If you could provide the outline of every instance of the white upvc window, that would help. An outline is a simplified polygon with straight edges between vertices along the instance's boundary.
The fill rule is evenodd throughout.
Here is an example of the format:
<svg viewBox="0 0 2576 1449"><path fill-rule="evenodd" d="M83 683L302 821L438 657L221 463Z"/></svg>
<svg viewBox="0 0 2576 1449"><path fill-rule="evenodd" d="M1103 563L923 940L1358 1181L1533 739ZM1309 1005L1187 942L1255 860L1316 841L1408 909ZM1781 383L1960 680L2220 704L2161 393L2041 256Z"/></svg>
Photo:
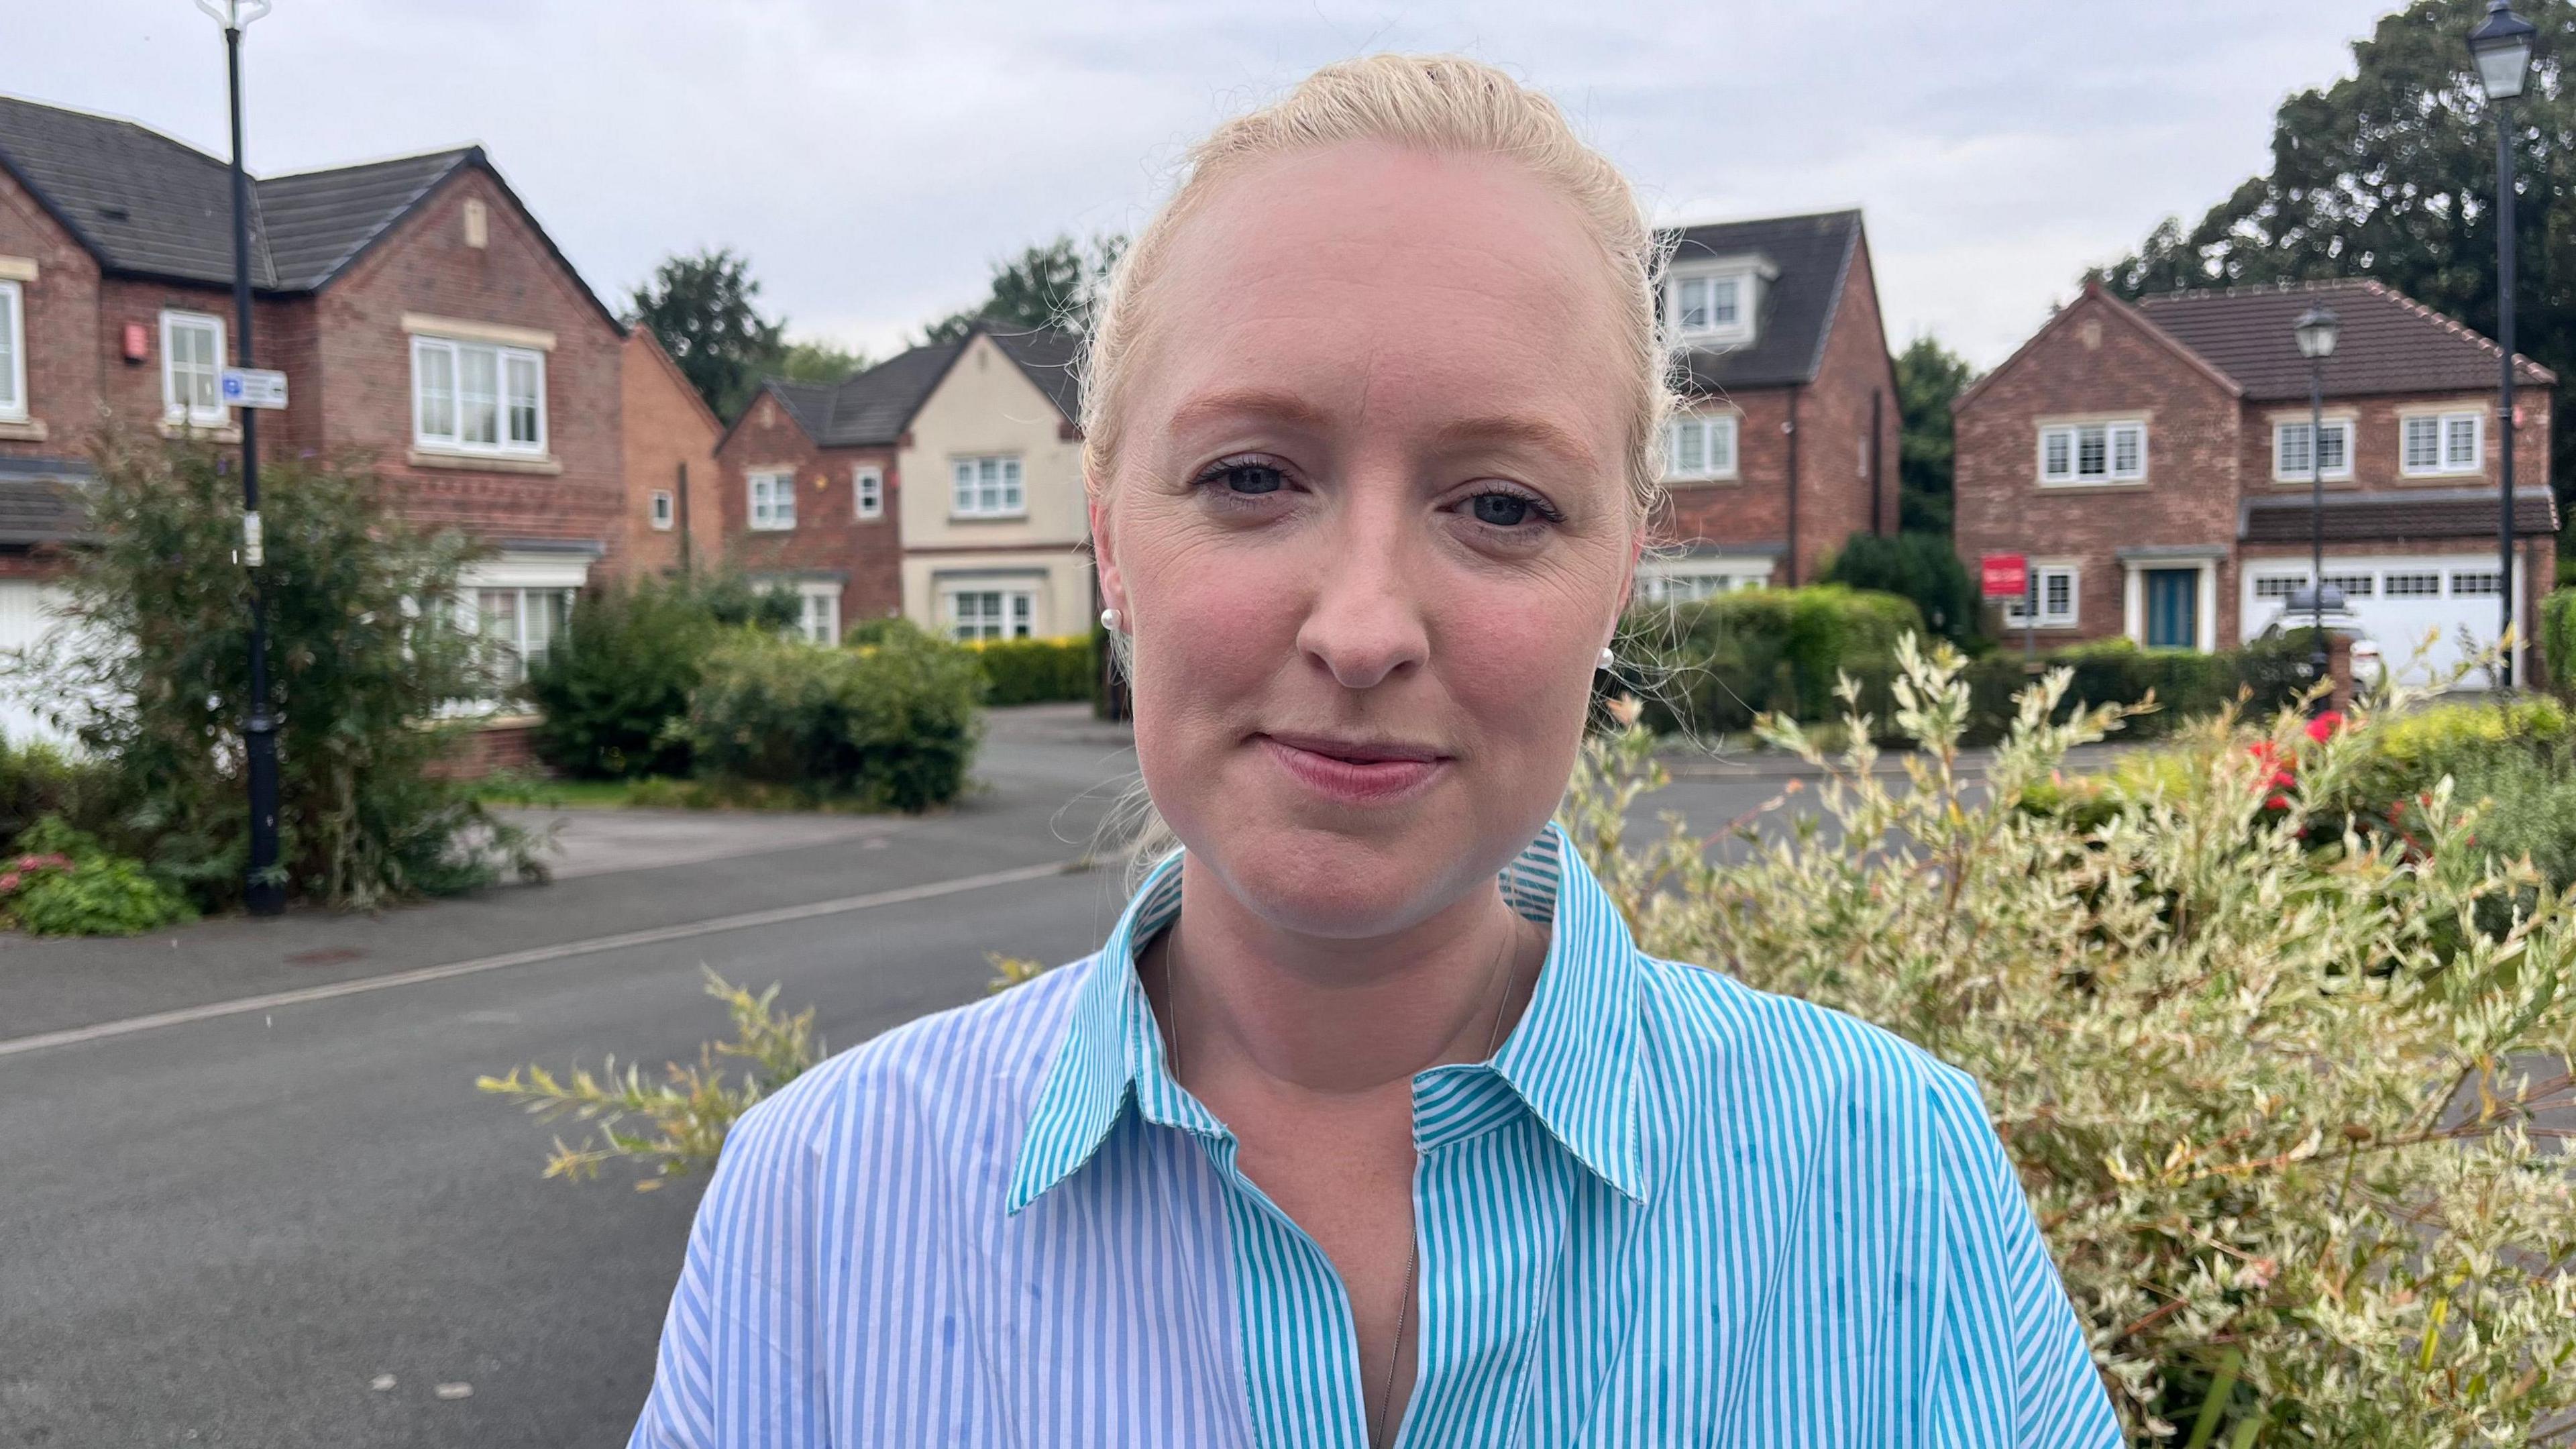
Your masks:
<svg viewBox="0 0 2576 1449"><path fill-rule="evenodd" d="M14 280L0 281L0 420L23 421L28 417L28 407L25 368L23 293L21 284Z"/></svg>
<svg viewBox="0 0 2576 1449"><path fill-rule="evenodd" d="M1749 342L1752 337L1753 273L1740 267L1702 270L1678 268L1666 279L1664 303L1667 334L1676 342L1719 344Z"/></svg>
<svg viewBox="0 0 2576 1449"><path fill-rule="evenodd" d="M415 446L436 451L536 456L546 452L544 353L529 349L429 336L415 336L412 341Z"/></svg>
<svg viewBox="0 0 2576 1449"><path fill-rule="evenodd" d="M2284 421L2275 424L2275 481L2306 482L2319 475L2328 480L2348 480L2353 476L2350 444L2351 424L2350 419L2327 419L2316 432L2316 449L2311 453L2310 421Z"/></svg>
<svg viewBox="0 0 2576 1449"><path fill-rule="evenodd" d="M883 473L879 465L859 465L853 471L853 492L855 518L863 520L879 518L883 512Z"/></svg>
<svg viewBox="0 0 2576 1449"><path fill-rule="evenodd" d="M2074 485L2140 481L2146 474L2146 423L2138 420L2117 421L2043 426L2039 431L2040 475L2043 484Z"/></svg>
<svg viewBox="0 0 2576 1449"><path fill-rule="evenodd" d="M2411 414L2403 417L2401 472L2408 476L2432 476L2483 472L2483 410L2465 410L2432 414Z"/></svg>
<svg viewBox="0 0 2576 1449"><path fill-rule="evenodd" d="M958 517L1015 517L1026 515L1021 459L1016 454L958 458L953 461L952 515Z"/></svg>
<svg viewBox="0 0 2576 1449"><path fill-rule="evenodd" d="M225 331L222 319L209 315L166 310L160 315L166 421L201 427L219 427L228 421L229 411L221 402L220 375L225 353Z"/></svg>
<svg viewBox="0 0 2576 1449"><path fill-rule="evenodd" d="M2038 627L2073 627L2079 622L2080 572L2074 565L2037 565L2030 569L2032 589L2038 604L2036 623ZM2008 626L2017 628L2030 626L2028 597L2004 600L2003 617Z"/></svg>
<svg viewBox="0 0 2576 1449"><path fill-rule="evenodd" d="M961 641L1030 638L1033 632L1034 590L1017 586L985 589L959 588L947 593L948 619L953 637Z"/></svg>
<svg viewBox="0 0 2576 1449"><path fill-rule="evenodd" d="M2385 576L2385 595L2391 598L2421 598L2440 597L2442 590L2442 574L2435 570L2389 571Z"/></svg>
<svg viewBox="0 0 2576 1449"><path fill-rule="evenodd" d="M748 527L757 531L786 531L795 528L795 480L792 470L762 470L748 473Z"/></svg>
<svg viewBox="0 0 2576 1449"><path fill-rule="evenodd" d="M1731 479L1737 476L1738 416L1731 412L1678 416L1668 424L1666 478L1675 481Z"/></svg>
<svg viewBox="0 0 2576 1449"><path fill-rule="evenodd" d="M673 527L674 517L674 496L670 490L653 490L650 496L649 513L651 526L657 530L667 530Z"/></svg>
<svg viewBox="0 0 2576 1449"><path fill-rule="evenodd" d="M799 585L801 604L798 631L808 642L825 645L837 645L841 639L840 610L841 585L836 582Z"/></svg>
<svg viewBox="0 0 2576 1449"><path fill-rule="evenodd" d="M483 638L494 647L497 666L506 682L523 682L532 668L543 662L565 631L577 589L541 588L480 588L474 594L476 626Z"/></svg>
<svg viewBox="0 0 2576 1449"><path fill-rule="evenodd" d="M2502 574L2495 570L2466 570L2452 572L2450 576L2451 594L2455 597L2496 597L2502 594Z"/></svg>

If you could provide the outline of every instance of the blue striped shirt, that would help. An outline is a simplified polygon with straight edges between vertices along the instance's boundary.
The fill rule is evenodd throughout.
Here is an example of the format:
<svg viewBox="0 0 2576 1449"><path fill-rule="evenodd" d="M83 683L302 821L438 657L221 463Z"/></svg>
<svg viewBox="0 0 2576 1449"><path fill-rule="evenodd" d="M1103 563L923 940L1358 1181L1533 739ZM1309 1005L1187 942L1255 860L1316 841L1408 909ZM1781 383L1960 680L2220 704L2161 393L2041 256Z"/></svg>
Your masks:
<svg viewBox="0 0 2576 1449"><path fill-rule="evenodd" d="M1842 1015L1640 953L1601 889L1553 826L1502 875L1505 899L1553 933L1527 1012L1489 1063L1440 1065L1415 1076L1418 1370L1396 1442L1428 1446L2118 1446L2119 1427L2015 1175L1968 1079L1893 1036ZM1366 1449L1361 1372L1348 1300L1324 1252L1237 1169L1235 1138L1172 1077L1133 959L1180 908L1177 854L1151 874L1098 954L992 999L912 1022L813 1070L737 1123L698 1215L633 1449L784 1449L788 1446L1217 1446Z"/></svg>

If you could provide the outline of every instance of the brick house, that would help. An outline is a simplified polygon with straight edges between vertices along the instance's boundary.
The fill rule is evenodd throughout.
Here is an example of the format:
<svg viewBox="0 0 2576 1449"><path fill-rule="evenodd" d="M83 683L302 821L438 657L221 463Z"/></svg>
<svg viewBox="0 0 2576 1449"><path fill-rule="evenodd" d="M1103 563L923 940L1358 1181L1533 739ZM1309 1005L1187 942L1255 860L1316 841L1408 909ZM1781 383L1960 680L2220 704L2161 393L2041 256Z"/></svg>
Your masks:
<svg viewBox="0 0 2576 1449"><path fill-rule="evenodd" d="M646 326L630 329L623 346L621 378L625 492L621 521L607 556L625 574L676 574L720 565L724 548L719 477L714 454L724 426Z"/></svg>
<svg viewBox="0 0 2576 1449"><path fill-rule="evenodd" d="M290 406L261 420L264 459L307 455L363 458L392 483L398 506L419 523L461 528L493 549L464 582L462 608L525 659L542 654L585 583L635 567L666 568L677 552L652 525L648 495L627 496L629 470L658 481L685 452L686 409L637 356L622 326L567 261L478 146L254 181L251 261L258 362L288 374ZM233 352L231 196L228 163L132 122L0 97L0 582L0 647L23 642L43 626L46 554L75 534L86 441L104 421L235 442L240 431L214 389ZM648 405L683 415L666 428L628 435L628 395L639 390Z"/></svg>
<svg viewBox="0 0 2576 1449"><path fill-rule="evenodd" d="M2492 643L2499 614L2495 344L2373 280L2176 293L2128 303L2093 285L1956 402L1956 547L1970 561L1986 553L2025 553L2035 578L2037 631L2061 640L2124 636L2148 646L2210 650L2252 639L2279 620L2290 594L2309 582L2312 458L2325 474L2326 575L2391 662L2406 662L2429 632L2441 639L2427 662L2436 669L2459 657L2460 633ZM2556 511L2549 484L2551 372L2523 359L2516 459L2516 611L2521 639L2532 638L2537 600L2554 582ZM2295 318L2321 303L2341 318L2340 344L2323 368L2324 425L2310 438L2309 369L2292 336ZM2005 623L2026 623L2018 604Z"/></svg>
<svg viewBox="0 0 2576 1449"><path fill-rule="evenodd" d="M1096 608L1089 565L1072 337L1050 330L1019 331L979 324L960 340L914 348L835 385L769 381L716 450L728 563L803 596L808 636L831 640L859 619L900 614L954 638L1041 637L1085 632Z"/></svg>
<svg viewBox="0 0 2576 1449"><path fill-rule="evenodd" d="M1667 507L1657 524L1661 556L1650 556L1639 571L1641 599L1692 599L1732 588L1810 582L1827 558L1855 533L1893 532L1897 525L1895 466L1899 422L1894 381L1861 213L1840 212L1685 227L1667 235L1671 250L1661 282L1665 330L1675 355L1683 403L1666 436Z"/></svg>

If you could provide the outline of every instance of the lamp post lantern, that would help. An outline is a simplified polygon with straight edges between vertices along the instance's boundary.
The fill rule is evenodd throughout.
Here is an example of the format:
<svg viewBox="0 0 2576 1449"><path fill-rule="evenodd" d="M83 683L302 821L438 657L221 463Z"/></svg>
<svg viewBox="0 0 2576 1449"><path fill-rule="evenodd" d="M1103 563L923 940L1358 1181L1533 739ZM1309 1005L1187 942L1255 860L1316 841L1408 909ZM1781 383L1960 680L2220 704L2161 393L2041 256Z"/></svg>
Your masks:
<svg viewBox="0 0 2576 1449"><path fill-rule="evenodd" d="M2497 190L2495 210L2498 253L2498 342L2501 353L2498 415L2499 459L2499 644L2503 644L2514 625L2515 324L2515 193L2513 167L2511 101L2521 94L2526 84L2537 29L2512 11L2509 0L2490 0L2489 13L2467 38L2481 87L2495 113L2497 126ZM2498 683L2509 690L2514 682L2514 650L2503 648Z"/></svg>
<svg viewBox="0 0 2576 1449"><path fill-rule="evenodd" d="M2339 317L2329 307L2313 304L2294 322L2294 334L2300 352L2308 361L2311 386L2311 421L2308 443L2312 490L2312 564L2309 593L2312 616L2312 680L2325 681L2330 665L2324 617L2326 592L2323 570L2323 501L2322 366L2334 351L2339 335ZM2325 709L2330 695L2320 693L2313 707Z"/></svg>
<svg viewBox="0 0 2576 1449"><path fill-rule="evenodd" d="M284 909L284 887L278 872L278 769L275 717L271 714L262 583L257 408L236 409L240 431L244 510L241 558L249 573L249 676L243 732L245 769L250 817L244 904L255 915L276 915ZM236 367L253 367L253 324L249 250L249 199L244 157L240 46L243 29L270 11L270 0L196 0L199 9L222 25L227 53L230 123Z"/></svg>

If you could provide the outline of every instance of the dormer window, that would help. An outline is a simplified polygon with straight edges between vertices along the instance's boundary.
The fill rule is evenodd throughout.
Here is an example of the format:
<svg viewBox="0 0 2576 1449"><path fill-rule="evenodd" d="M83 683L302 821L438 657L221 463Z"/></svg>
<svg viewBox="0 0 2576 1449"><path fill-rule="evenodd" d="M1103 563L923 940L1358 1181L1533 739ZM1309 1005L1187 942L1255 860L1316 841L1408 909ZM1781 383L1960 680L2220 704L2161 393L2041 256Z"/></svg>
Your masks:
<svg viewBox="0 0 2576 1449"><path fill-rule="evenodd" d="M1677 265L1665 283L1666 332L1677 343L1700 346L1732 346L1752 342L1758 272L1751 266L1733 264L1722 266Z"/></svg>

